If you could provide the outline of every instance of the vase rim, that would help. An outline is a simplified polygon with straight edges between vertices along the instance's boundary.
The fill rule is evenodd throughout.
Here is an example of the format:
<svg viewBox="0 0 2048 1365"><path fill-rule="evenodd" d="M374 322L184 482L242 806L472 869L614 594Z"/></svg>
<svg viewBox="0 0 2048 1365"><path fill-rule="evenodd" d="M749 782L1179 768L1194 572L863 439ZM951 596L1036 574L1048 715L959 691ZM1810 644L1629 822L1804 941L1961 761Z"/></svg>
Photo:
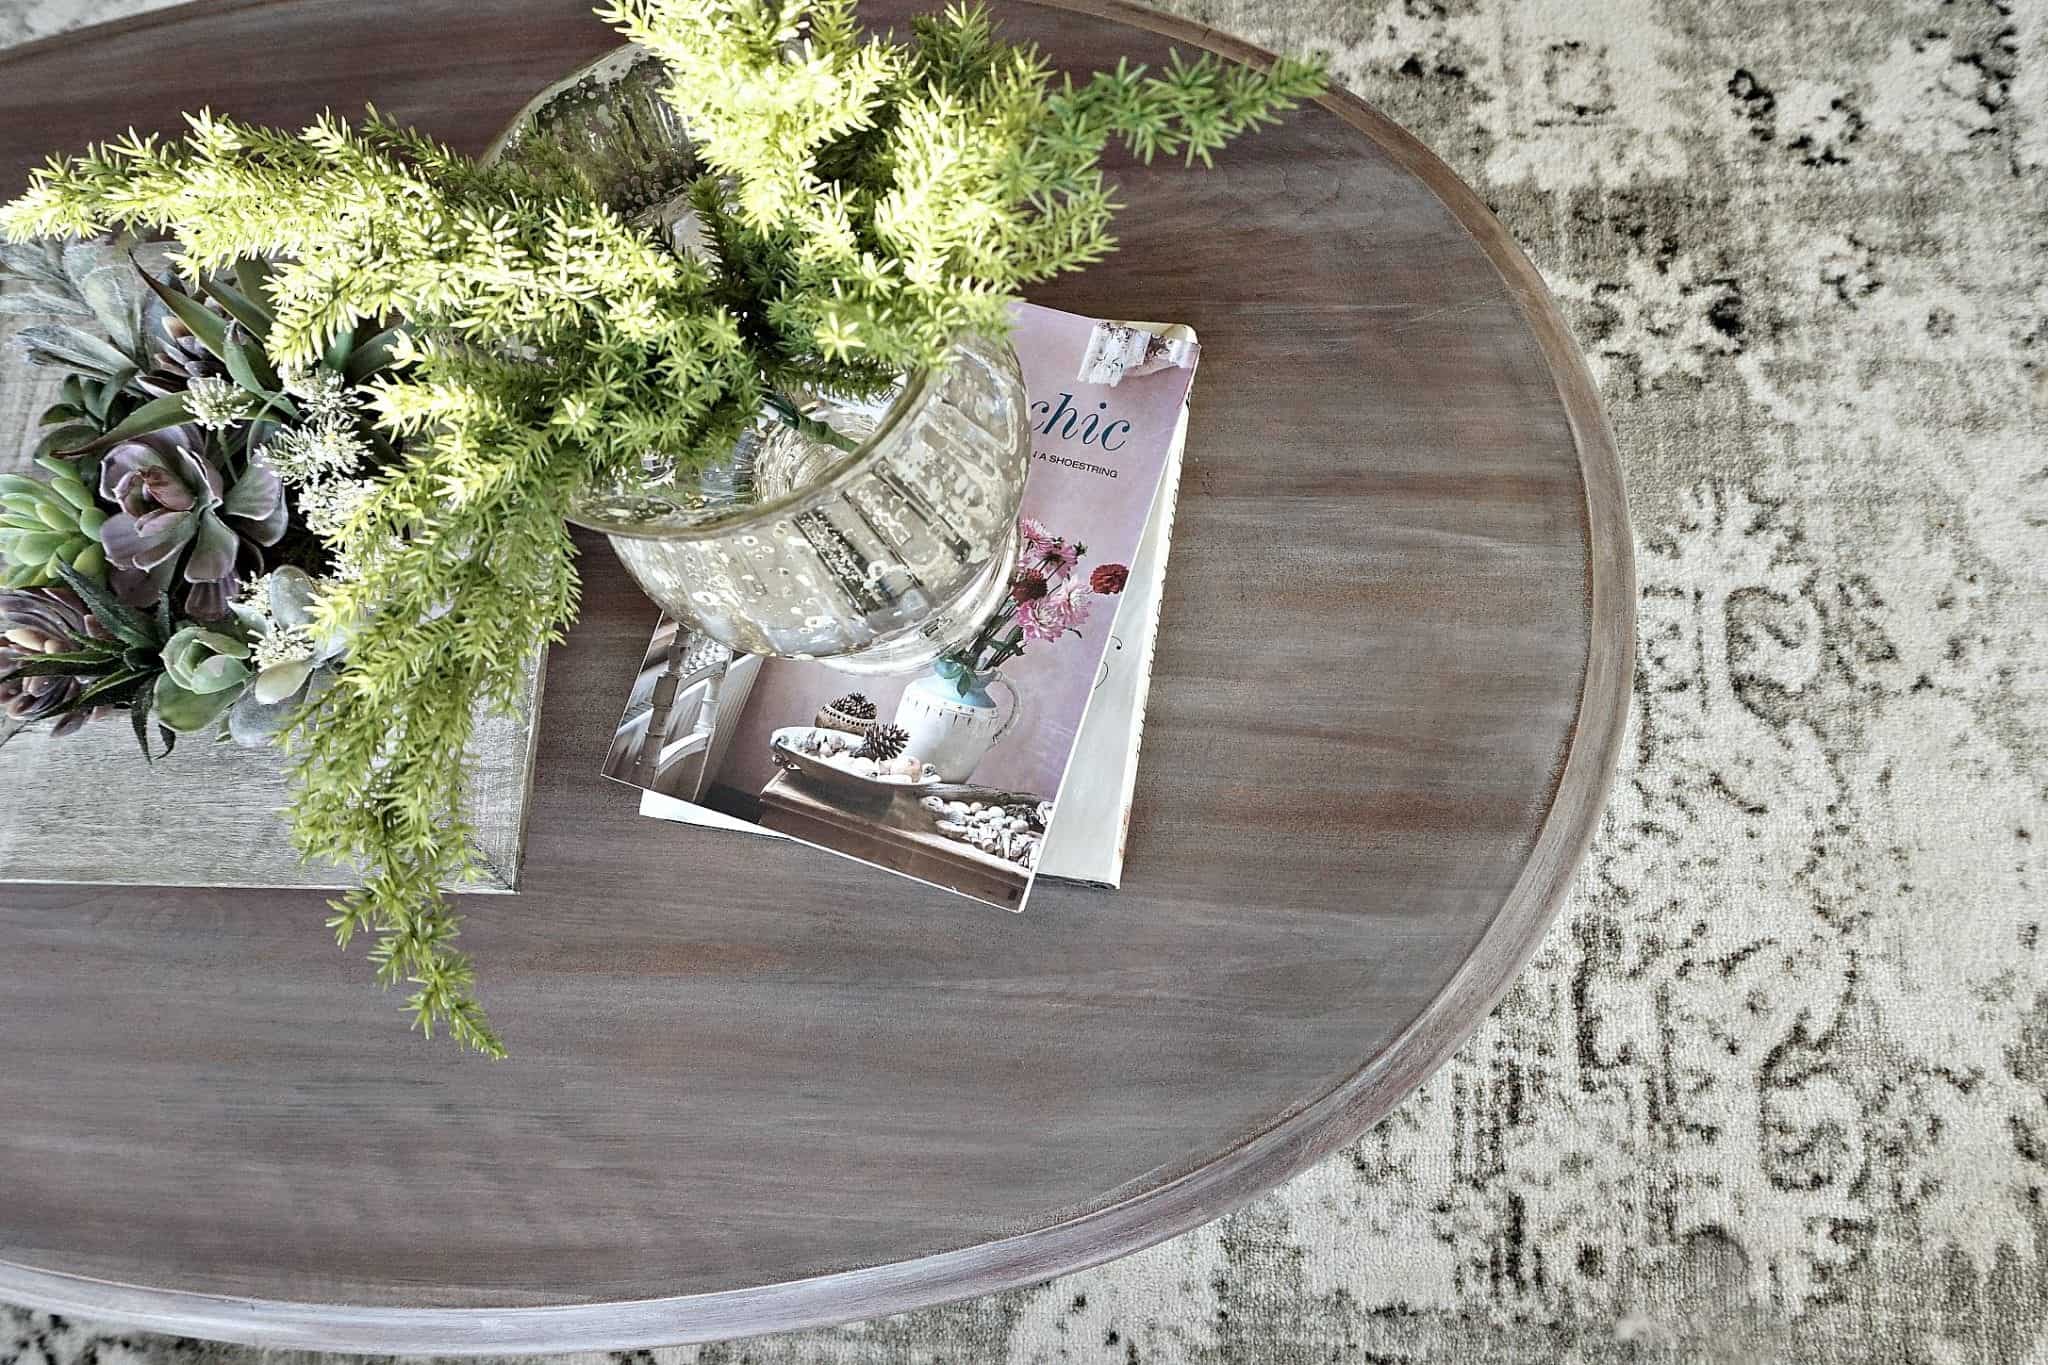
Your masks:
<svg viewBox="0 0 2048 1365"><path fill-rule="evenodd" d="M616 81L646 61L660 61L659 55L637 43L628 41L605 51L550 82L528 99L497 132L478 159L481 165L490 166L502 157L511 141L541 109L585 79L594 76L603 76Z"/></svg>
<svg viewBox="0 0 2048 1365"><path fill-rule="evenodd" d="M613 536L650 540L671 541L719 538L751 525L771 522L824 493L855 480L880 457L904 426L931 400L935 371L923 369L911 372L872 430L853 451L846 452L816 478L771 499L734 505L731 509L670 525L657 520L639 521L577 510L573 503L565 518L573 524Z"/></svg>

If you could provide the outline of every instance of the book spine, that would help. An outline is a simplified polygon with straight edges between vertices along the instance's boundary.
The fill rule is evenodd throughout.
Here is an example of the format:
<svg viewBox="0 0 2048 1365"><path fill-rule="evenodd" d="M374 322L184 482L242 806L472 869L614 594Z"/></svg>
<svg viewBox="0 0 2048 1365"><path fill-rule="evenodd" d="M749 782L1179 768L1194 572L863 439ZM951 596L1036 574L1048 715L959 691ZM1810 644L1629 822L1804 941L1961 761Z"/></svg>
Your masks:
<svg viewBox="0 0 2048 1365"><path fill-rule="evenodd" d="M1161 585L1151 604L1151 614L1143 631L1143 650L1133 699L1129 757L1123 766L1118 828L1107 882L1112 888L1120 886L1149 696L1164 602L1164 585L1169 567L1175 517L1184 469L1184 450L1189 414L1188 406L1182 405L1158 497L1162 502L1157 510L1159 540L1157 574Z"/></svg>

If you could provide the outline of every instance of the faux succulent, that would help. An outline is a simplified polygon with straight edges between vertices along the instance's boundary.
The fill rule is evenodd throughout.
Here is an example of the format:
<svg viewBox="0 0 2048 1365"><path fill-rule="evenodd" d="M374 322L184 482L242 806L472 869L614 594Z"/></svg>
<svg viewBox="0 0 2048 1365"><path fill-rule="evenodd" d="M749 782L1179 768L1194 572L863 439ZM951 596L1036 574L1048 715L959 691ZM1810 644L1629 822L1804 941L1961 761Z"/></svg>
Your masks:
<svg viewBox="0 0 2048 1365"><path fill-rule="evenodd" d="M33 364L61 367L77 377L82 391L91 391L103 414L111 404L104 395L121 391L154 365L167 313L126 254L99 243L0 243L0 281L21 286L0 295L0 315L24 316L38 320L15 335L15 342ZM60 429L45 439L55 449L98 433ZM92 406L82 393L66 395L82 412Z"/></svg>
<svg viewBox="0 0 2048 1365"><path fill-rule="evenodd" d="M186 390L196 383L221 380L228 375L225 362L213 353L182 318L170 314L162 323L162 339L154 355L152 366L139 380L140 385L155 396L166 396ZM221 312L216 307L208 311Z"/></svg>
<svg viewBox="0 0 2048 1365"><path fill-rule="evenodd" d="M196 425L184 425L124 440L100 458L99 495L118 509L99 530L114 590L128 605L148 608L181 579L184 615L203 622L222 620L243 579L261 573L261 550L279 543L288 521L283 486L276 475L259 461L249 461L231 486L208 450L207 434Z"/></svg>
<svg viewBox="0 0 2048 1365"><path fill-rule="evenodd" d="M57 401L45 414L34 474L0 475L0 587L26 590L9 596L11 640L0 660L0 695L12 720L53 719L60 734L112 710L128 710L147 756L153 719L167 752L175 734L223 730L242 744L270 743L322 691L346 652L347 630L315 626L321 579L340 567L325 538L354 503L360 479L396 453L361 414L356 384L388 367L397 336L378 326L336 340L314 364L285 373L268 358L269 266L248 262L191 286L155 277L112 247L8 247L0 259L7 311L57 319L19 333L30 361L67 370Z"/></svg>
<svg viewBox="0 0 2048 1365"><path fill-rule="evenodd" d="M41 435L34 453L39 461L91 443L117 427L143 399L139 389L140 380L97 381L73 372L65 376L58 400L41 414Z"/></svg>
<svg viewBox="0 0 2048 1365"><path fill-rule="evenodd" d="M164 669L163 650L174 632L167 608L148 615L124 606L107 588L66 565L59 568L65 586L0 592L0 621L5 623L6 650L0 652L0 697L5 697L10 717L22 720L56 719L56 733L67 733L103 711L128 710L145 757L153 757L147 733L156 682ZM168 729L161 731L166 753L174 741Z"/></svg>
<svg viewBox="0 0 2048 1365"><path fill-rule="evenodd" d="M300 709L332 683L349 642L346 632L324 631L316 618L317 583L302 570L289 566L272 573L234 607L235 615L251 645L252 679L228 712L229 733L237 743L252 747L267 743L288 726Z"/></svg>
<svg viewBox="0 0 2048 1365"><path fill-rule="evenodd" d="M73 666L92 658L114 664L117 640L96 620L76 593L62 587L0 590L0 707L10 719L27 722L57 717L56 731L64 734L83 725L95 709L82 704L86 692L103 674L75 670Z"/></svg>
<svg viewBox="0 0 2048 1365"><path fill-rule="evenodd" d="M62 563L93 579L103 577L106 566L100 538L108 515L96 505L76 466L45 455L36 460L49 477L39 480L19 475L0 475L0 587L12 588L54 585L62 581L57 566Z"/></svg>
<svg viewBox="0 0 2048 1365"><path fill-rule="evenodd" d="M220 720L254 675L249 663L250 646L238 636L189 624L175 632L161 650L162 668L153 687L156 714L163 725L182 733L202 732Z"/></svg>

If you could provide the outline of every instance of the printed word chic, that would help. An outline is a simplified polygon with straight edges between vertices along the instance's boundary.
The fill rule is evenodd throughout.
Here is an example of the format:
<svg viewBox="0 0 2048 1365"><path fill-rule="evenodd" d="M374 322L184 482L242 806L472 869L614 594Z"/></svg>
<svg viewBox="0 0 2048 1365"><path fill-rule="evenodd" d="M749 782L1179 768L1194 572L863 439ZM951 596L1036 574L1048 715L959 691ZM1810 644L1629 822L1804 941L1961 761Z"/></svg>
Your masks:
<svg viewBox="0 0 2048 1365"><path fill-rule="evenodd" d="M1107 418L1107 401L1096 402L1096 411L1084 413L1076 410L1072 393L1062 392L1056 405L1039 399L1030 405L1035 433L1075 441L1084 446L1092 445L1104 450L1113 451L1123 448L1133 430L1128 420Z"/></svg>

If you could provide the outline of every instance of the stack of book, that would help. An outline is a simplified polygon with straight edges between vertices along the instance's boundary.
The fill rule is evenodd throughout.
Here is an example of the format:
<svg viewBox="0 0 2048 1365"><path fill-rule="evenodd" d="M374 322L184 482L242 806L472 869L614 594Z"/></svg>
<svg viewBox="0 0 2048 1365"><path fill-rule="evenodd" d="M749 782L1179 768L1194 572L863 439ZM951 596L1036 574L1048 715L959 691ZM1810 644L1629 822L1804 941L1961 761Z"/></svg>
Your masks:
<svg viewBox="0 0 2048 1365"><path fill-rule="evenodd" d="M742 656L665 618L658 622L604 768L607 775L642 789L642 815L743 833L795 838L1006 909L1021 910L1037 874L1110 888L1120 883L1186 431L1187 402L1200 349L1188 328L1107 322L1019 304L1012 336L1025 376L1033 448L1011 588L972 645L933 666L895 677L851 676L822 663Z"/></svg>

